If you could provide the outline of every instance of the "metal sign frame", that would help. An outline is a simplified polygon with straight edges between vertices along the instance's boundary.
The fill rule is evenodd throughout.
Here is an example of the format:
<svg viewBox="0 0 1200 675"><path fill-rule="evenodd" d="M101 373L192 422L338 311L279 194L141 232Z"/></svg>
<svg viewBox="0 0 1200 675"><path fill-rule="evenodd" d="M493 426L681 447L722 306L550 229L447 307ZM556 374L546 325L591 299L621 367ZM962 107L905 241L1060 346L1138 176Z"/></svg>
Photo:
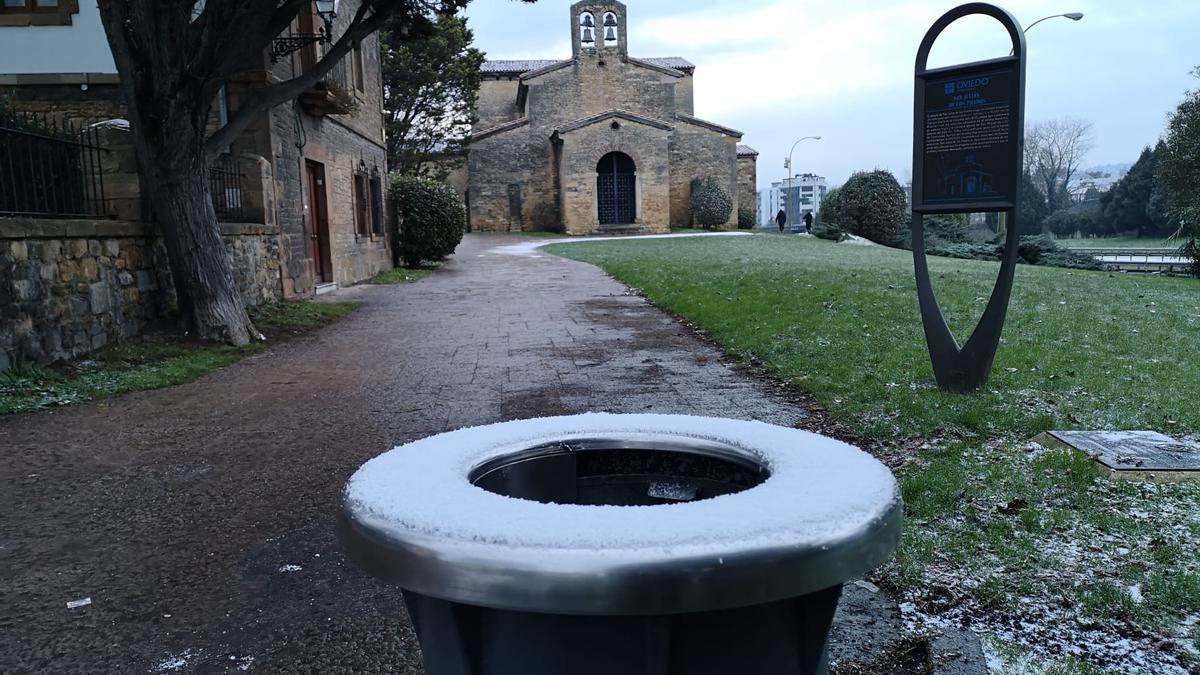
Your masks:
<svg viewBox="0 0 1200 675"><path fill-rule="evenodd" d="M1017 211L1024 149L1023 144L1026 47L1023 31L1018 21L1006 10L988 3L976 2L956 7L939 18L927 32L919 48L915 64L912 208L912 243L917 290L923 326L936 381L942 390L963 393L973 392L986 383L996 354L1012 290L1019 242ZM983 74L989 72L1004 73L1015 78L1015 101L1011 101L1010 148L1003 160L1005 170L1011 169L1011 193L990 198L927 203L925 167L926 153L926 88L931 80ZM1003 257L997 281L981 319L964 346L960 346L947 325L933 289L927 263L923 226L923 214L1000 212L1007 226ZM928 69L928 54L941 33L954 21L972 15L985 15L994 18L1007 29L1013 46L1012 54L1006 57L934 69Z"/></svg>

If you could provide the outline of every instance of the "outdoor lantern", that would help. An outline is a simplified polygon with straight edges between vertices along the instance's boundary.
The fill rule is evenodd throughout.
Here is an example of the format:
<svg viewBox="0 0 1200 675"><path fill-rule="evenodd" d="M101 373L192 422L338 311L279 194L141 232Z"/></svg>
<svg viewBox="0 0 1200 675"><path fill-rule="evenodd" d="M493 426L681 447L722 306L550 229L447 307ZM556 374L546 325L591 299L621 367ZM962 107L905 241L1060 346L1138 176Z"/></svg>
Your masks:
<svg viewBox="0 0 1200 675"><path fill-rule="evenodd" d="M317 11L325 23L326 40L331 40L332 36L332 20L336 18L340 0L315 0Z"/></svg>
<svg viewBox="0 0 1200 675"><path fill-rule="evenodd" d="M270 54L272 62L277 62L280 58L313 44L326 44L333 42L333 20L336 16L341 0L315 0L316 9L324 24L317 33L292 34L277 37L273 40Z"/></svg>

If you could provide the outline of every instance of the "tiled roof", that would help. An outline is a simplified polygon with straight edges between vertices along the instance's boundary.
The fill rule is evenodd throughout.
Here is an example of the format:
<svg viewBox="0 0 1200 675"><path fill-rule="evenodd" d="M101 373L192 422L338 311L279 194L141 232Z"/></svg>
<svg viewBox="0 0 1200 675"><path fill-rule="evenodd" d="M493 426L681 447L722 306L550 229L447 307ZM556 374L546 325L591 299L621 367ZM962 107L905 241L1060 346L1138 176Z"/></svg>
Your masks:
<svg viewBox="0 0 1200 675"><path fill-rule="evenodd" d="M756 150L749 146L744 144L737 144L737 156L756 156L759 154Z"/></svg>
<svg viewBox="0 0 1200 675"><path fill-rule="evenodd" d="M481 68L481 73L494 74L511 74L516 75L558 64L564 60L556 59L527 59L525 60L493 60L485 61ZM655 57L639 59L657 66L689 72L695 70L695 65L685 59L678 57Z"/></svg>
<svg viewBox="0 0 1200 675"><path fill-rule="evenodd" d="M654 57L650 58L643 58L640 60L656 65L683 71L691 71L695 69L695 65L687 60L680 57Z"/></svg>
<svg viewBox="0 0 1200 675"><path fill-rule="evenodd" d="M519 74L559 63L562 60L556 60L536 59L534 60L493 60L485 61L481 68L481 72L485 73L502 74Z"/></svg>

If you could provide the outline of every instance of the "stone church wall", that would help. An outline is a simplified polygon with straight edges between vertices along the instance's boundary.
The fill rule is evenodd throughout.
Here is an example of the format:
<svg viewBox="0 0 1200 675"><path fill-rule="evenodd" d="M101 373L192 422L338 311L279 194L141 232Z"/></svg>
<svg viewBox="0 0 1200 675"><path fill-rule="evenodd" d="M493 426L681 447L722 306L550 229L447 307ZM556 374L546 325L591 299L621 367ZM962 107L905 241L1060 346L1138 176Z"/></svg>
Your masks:
<svg viewBox="0 0 1200 675"><path fill-rule="evenodd" d="M516 105L519 80L507 77L503 79L483 79L479 87L476 114L478 119L474 126L475 130L482 131L506 122L512 121L521 117L521 112Z"/></svg>
<svg viewBox="0 0 1200 675"><path fill-rule="evenodd" d="M528 81L530 88L527 107L532 126L531 133L540 138L548 138L555 128L574 121L610 110L618 109L665 121L673 120L675 109L675 83L682 78L632 64L612 56L602 59L594 55L583 55L577 64L546 73ZM602 67L597 64L602 60L607 64Z"/></svg>
<svg viewBox="0 0 1200 675"><path fill-rule="evenodd" d="M553 150L548 139L531 138L528 126L521 126L472 143L469 155L469 168L470 182L468 190L471 229L477 231L521 231L529 229L532 210L540 202L546 202L553 206L557 200L554 189Z"/></svg>
<svg viewBox="0 0 1200 675"><path fill-rule="evenodd" d="M567 234L578 235L589 234L599 227L597 213L597 164L604 155L614 151L624 152L634 160L636 173L637 222L648 232L664 233L669 231L670 216L669 201L670 192L668 154L670 131L625 120L618 120L619 128L613 129L611 118L564 134L560 176L563 221Z"/></svg>
<svg viewBox="0 0 1200 675"><path fill-rule="evenodd" d="M689 205L691 190L691 180L714 175L728 190L734 202L730 220L721 227L728 230L736 227L736 215L739 202L737 184L738 171L736 153L737 138L703 127L680 120L676 125L670 155L671 170L670 179L670 223L672 227L692 227L692 219Z"/></svg>
<svg viewBox="0 0 1200 675"><path fill-rule="evenodd" d="M756 156L738 156L737 161L737 200L739 207L749 207L755 214L754 222L758 223L757 206Z"/></svg>

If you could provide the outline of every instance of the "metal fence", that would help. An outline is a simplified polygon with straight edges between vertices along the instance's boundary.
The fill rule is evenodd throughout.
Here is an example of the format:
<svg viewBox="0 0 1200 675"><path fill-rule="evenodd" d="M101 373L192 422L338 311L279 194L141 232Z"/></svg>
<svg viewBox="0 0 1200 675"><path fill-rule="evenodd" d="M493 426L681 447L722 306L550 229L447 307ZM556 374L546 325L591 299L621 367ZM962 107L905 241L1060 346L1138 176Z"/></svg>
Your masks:
<svg viewBox="0 0 1200 675"><path fill-rule="evenodd" d="M80 126L41 115L17 112L0 107L0 215L38 217L86 218L106 216L101 156L105 149L99 146L97 129L93 126Z"/></svg>
<svg viewBox="0 0 1200 675"><path fill-rule="evenodd" d="M243 222L243 206L242 202L243 192L242 180L243 176L238 161L232 157L224 156L211 162L208 171L209 189L213 205L218 221L225 222Z"/></svg>

